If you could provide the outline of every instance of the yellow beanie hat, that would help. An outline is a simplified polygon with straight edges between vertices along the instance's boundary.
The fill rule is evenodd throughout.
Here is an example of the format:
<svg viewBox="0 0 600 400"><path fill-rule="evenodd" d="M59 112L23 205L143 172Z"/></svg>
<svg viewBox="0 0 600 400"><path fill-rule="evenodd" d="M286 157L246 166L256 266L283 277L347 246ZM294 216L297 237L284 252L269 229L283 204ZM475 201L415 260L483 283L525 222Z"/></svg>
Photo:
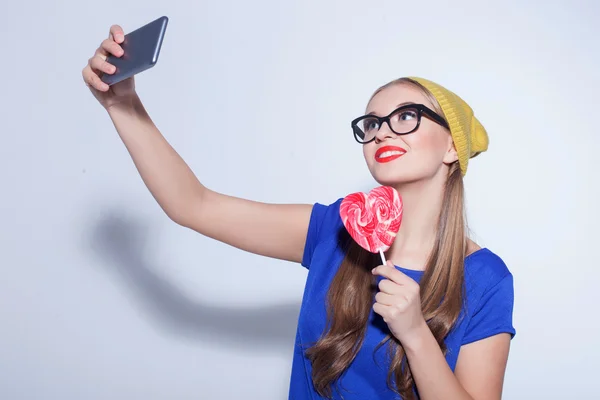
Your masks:
<svg viewBox="0 0 600 400"><path fill-rule="evenodd" d="M469 159L487 150L489 142L488 134L485 129L479 121L474 115L473 111L469 105L457 95L440 85L426 79L415 77L408 77L424 86L433 95L440 105L445 118L448 123L455 147L458 154L459 163L463 177L466 173Z"/></svg>

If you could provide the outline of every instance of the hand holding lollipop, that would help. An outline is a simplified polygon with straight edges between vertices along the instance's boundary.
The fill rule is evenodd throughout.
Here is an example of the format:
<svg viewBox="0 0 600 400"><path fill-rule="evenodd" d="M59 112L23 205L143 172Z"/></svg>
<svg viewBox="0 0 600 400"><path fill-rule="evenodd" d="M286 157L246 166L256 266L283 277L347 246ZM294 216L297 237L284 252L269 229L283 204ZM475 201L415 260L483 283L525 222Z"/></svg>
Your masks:
<svg viewBox="0 0 600 400"><path fill-rule="evenodd" d="M375 296L373 311L381 316L393 335L404 345L410 345L412 340L417 340L428 328L423 316L420 303L419 284L387 262L384 255L393 242L401 225L403 206L401 199L396 190L390 187L378 187L368 194L362 193L353 193L344 198L340 207L340 214L345 227L356 242L365 249L373 253L380 253L383 265L374 268L372 273L383 278L378 284L379 290Z"/></svg>

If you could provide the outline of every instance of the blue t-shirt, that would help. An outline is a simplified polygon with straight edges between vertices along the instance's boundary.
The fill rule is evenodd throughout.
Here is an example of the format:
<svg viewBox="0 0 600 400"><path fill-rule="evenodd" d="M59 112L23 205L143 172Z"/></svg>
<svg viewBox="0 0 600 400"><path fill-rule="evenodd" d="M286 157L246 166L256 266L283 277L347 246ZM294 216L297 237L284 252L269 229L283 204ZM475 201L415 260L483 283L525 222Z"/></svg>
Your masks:
<svg viewBox="0 0 600 400"><path fill-rule="evenodd" d="M291 400L322 399L313 388L311 376L311 363L305 356L305 350L322 335L326 322L325 301L329 287L345 254L340 239L345 229L339 215L339 208L342 198L330 205L315 204L311 215L302 263L308 270L308 275L299 316L293 360L289 396ZM516 333L512 323L513 303L513 278L504 262L488 249L483 248L467 256L465 260L465 282L466 304L458 323L445 340L448 350L446 359L450 368L454 370L461 346L500 333L510 333L512 338ZM365 340L356 357L341 378L340 386L344 400L362 399L399 399L398 395L387 387L387 376L389 365L386 354L387 344L379 348L374 356L375 347L390 333L380 316L371 310ZM424 272L395 267L419 283ZM334 399L340 399L339 394L333 390Z"/></svg>

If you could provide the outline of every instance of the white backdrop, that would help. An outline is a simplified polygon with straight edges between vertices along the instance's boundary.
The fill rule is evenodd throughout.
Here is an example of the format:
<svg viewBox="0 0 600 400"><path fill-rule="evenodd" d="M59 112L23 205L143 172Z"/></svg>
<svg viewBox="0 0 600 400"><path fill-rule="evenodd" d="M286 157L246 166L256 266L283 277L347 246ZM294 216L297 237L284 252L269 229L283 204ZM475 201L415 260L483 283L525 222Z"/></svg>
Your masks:
<svg viewBox="0 0 600 400"><path fill-rule="evenodd" d="M491 135L490 151L472 161L466 180L470 223L476 240L502 256L515 276L516 296L514 319L518 334L512 343L504 399L591 399L597 396L599 265L597 260L599 184L596 157L600 144L598 126L599 3L591 1L414 2L320 1L138 1L40 1L3 3L0 171L0 399L286 399L294 334L306 271L298 265L254 256L212 241L169 221L144 186L109 119L82 82L80 71L115 22L128 32L164 14L171 18L157 67L138 76L137 89L157 125L208 187L228 194L271 202L331 202L350 192L374 186L348 122L363 112L367 99L378 86L402 75L420 75L437 81L466 98Z"/></svg>

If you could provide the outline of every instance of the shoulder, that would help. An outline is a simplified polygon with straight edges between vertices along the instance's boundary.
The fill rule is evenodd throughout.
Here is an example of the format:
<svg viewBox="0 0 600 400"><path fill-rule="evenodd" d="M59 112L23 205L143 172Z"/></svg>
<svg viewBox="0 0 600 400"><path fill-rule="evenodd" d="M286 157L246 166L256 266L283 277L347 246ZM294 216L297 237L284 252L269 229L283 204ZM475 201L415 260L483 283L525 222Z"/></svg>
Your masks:
<svg viewBox="0 0 600 400"><path fill-rule="evenodd" d="M465 286L465 291L468 307L473 312L489 307L494 307L502 303L503 307L512 309L512 304L514 300L514 287L513 276L507 265L501 257L487 248L482 248L468 256L465 260L464 278Z"/></svg>
<svg viewBox="0 0 600 400"><path fill-rule="evenodd" d="M302 265L309 268L313 261L313 256L317 250L327 243L332 243L337 244L343 231L343 224L339 212L341 203L344 198L341 198L329 204L318 203L314 203L310 219L303 256Z"/></svg>
<svg viewBox="0 0 600 400"><path fill-rule="evenodd" d="M512 276L511 272L502 258L488 248L481 248L472 253L465 258L465 280L469 283L487 287L492 286L509 276Z"/></svg>
<svg viewBox="0 0 600 400"><path fill-rule="evenodd" d="M343 198L338 198L338 199L331 203L324 203L318 202L314 203L313 210L313 212L318 212L326 214L330 214L335 215L339 217L339 214L340 206L343 200Z"/></svg>
<svg viewBox="0 0 600 400"><path fill-rule="evenodd" d="M469 255L465 260L465 283L467 328L462 343L464 344L490 336L497 333L505 332L510 333L514 338L515 330L512 321L514 302L514 290L513 275L502 258L487 248L483 248Z"/></svg>
<svg viewBox="0 0 600 400"><path fill-rule="evenodd" d="M502 258L488 248L483 248L478 250L466 257L464 272L465 292L470 307L475 307L488 301L490 296L509 298L514 298L513 276L509 268Z"/></svg>
<svg viewBox="0 0 600 400"><path fill-rule="evenodd" d="M319 237L327 237L340 229L343 225L340 215L340 206L343 199L342 197L331 203L314 203L310 223L312 229L314 229Z"/></svg>

